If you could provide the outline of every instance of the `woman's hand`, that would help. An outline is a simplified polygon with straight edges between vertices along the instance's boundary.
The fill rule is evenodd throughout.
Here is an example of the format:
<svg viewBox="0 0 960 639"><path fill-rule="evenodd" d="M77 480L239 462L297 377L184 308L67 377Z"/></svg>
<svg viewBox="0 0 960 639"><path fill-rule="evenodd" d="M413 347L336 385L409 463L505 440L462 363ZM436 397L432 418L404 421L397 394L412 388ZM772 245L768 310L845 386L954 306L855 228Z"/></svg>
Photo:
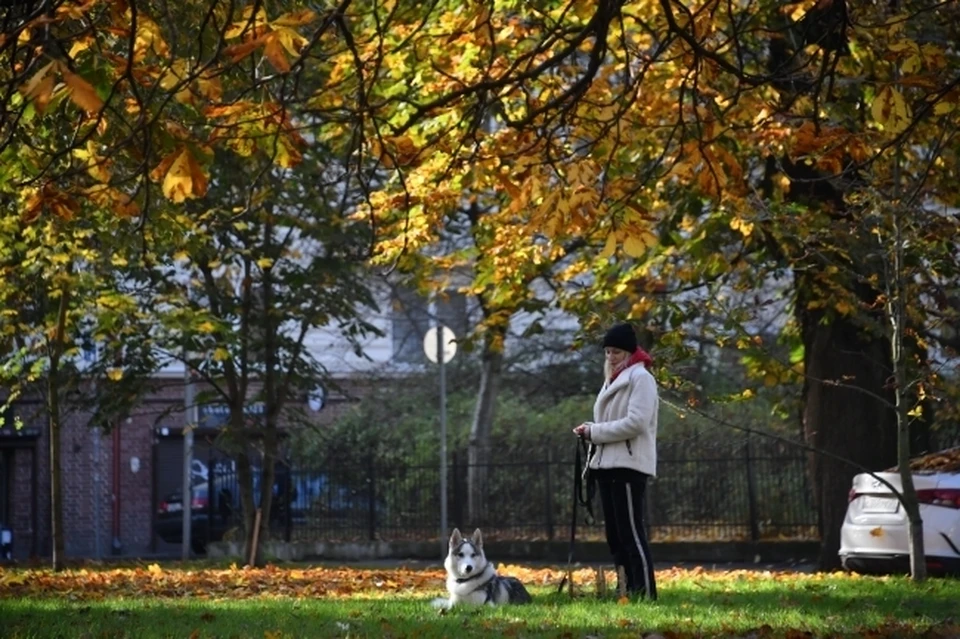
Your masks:
<svg viewBox="0 0 960 639"><path fill-rule="evenodd" d="M573 429L573 433L589 441L590 439L590 422L581 424Z"/></svg>

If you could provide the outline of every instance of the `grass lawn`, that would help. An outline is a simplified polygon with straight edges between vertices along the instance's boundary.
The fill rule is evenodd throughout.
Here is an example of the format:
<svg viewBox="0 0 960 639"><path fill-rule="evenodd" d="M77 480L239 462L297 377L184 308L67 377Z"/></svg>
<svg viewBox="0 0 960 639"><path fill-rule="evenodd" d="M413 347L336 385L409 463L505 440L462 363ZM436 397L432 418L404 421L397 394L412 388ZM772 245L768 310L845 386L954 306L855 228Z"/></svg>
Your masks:
<svg viewBox="0 0 960 639"><path fill-rule="evenodd" d="M556 593L560 570L503 566L501 572L523 578L534 596L533 605L497 608L463 609L441 614L430 606L430 599L443 595L443 575L436 570L276 567L257 570L153 565L128 568L91 567L54 574L45 570L0 570L0 635L6 639L34 637L252 637L270 639L285 637L640 637L654 633L670 638L707 636L756 637L960 637L960 580L934 579L917 585L902 577L868 578L842 574L807 574L742 571L720 572L672 569L657 572L660 598L656 603L597 600L592 569L575 572L577 597Z"/></svg>

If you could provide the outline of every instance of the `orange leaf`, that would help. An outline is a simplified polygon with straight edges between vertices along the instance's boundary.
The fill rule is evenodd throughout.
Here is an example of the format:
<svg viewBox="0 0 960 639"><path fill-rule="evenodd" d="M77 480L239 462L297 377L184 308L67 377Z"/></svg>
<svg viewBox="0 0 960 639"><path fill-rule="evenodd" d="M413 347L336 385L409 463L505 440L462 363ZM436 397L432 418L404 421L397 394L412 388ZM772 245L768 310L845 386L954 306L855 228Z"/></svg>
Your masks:
<svg viewBox="0 0 960 639"><path fill-rule="evenodd" d="M97 114L102 108L104 104L100 97L97 94L93 86L81 77L62 68L63 79L69 89L71 101L91 115Z"/></svg>
<svg viewBox="0 0 960 639"><path fill-rule="evenodd" d="M264 43L265 38L259 37L240 44L228 46L223 50L224 54L234 62L238 62L249 55Z"/></svg>
<svg viewBox="0 0 960 639"><path fill-rule="evenodd" d="M509 177L503 174L498 174L498 178L504 189L510 197L515 199L521 197L522 193L521 189L512 182Z"/></svg>
<svg viewBox="0 0 960 639"><path fill-rule="evenodd" d="M25 83L19 89L21 94L28 99L36 99L38 95L45 92L47 95L47 100L49 100L49 94L53 88L53 76L50 72L54 64L52 61L40 69ZM49 84L49 89L44 86L45 82Z"/></svg>
<svg viewBox="0 0 960 639"><path fill-rule="evenodd" d="M45 110L52 96L55 80L53 75L50 74L43 78L36 89L34 97L34 103L37 109L41 112Z"/></svg>
<svg viewBox="0 0 960 639"><path fill-rule="evenodd" d="M178 149L163 158L159 164L151 171L149 176L152 181L159 181L166 175L174 161L178 157L180 150Z"/></svg>
<svg viewBox="0 0 960 639"><path fill-rule="evenodd" d="M272 33L267 36L264 48L264 55L279 73L285 73L289 72L291 68L280 39L276 33Z"/></svg>
<svg viewBox="0 0 960 639"><path fill-rule="evenodd" d="M874 537L882 537L884 534L882 527L877 527L870 530L870 535Z"/></svg>

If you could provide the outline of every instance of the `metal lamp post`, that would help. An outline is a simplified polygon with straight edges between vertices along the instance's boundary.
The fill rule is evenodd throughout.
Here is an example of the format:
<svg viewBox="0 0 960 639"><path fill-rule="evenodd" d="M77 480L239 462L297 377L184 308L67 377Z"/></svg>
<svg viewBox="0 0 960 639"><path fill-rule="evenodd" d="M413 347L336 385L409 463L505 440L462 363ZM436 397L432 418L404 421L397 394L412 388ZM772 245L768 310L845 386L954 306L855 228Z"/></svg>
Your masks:
<svg viewBox="0 0 960 639"><path fill-rule="evenodd" d="M440 413L440 522L441 556L445 556L447 551L447 533L448 525L447 502L447 432L446 399L446 376L445 365L451 361L456 353L456 337L452 330L437 321L435 326L429 329L424 336L424 352L429 361L438 365L439 371Z"/></svg>

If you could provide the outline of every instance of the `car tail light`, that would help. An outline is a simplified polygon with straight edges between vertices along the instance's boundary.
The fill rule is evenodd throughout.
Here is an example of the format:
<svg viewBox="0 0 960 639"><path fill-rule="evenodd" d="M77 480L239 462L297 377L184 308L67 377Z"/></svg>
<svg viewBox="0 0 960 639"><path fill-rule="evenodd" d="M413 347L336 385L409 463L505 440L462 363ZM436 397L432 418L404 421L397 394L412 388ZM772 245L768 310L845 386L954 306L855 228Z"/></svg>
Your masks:
<svg viewBox="0 0 960 639"><path fill-rule="evenodd" d="M853 501L859 496L855 489L851 487L851 488L848 493L848 503Z"/></svg>
<svg viewBox="0 0 960 639"><path fill-rule="evenodd" d="M916 491L919 503L960 509L960 489L928 489Z"/></svg>
<svg viewBox="0 0 960 639"><path fill-rule="evenodd" d="M166 513L167 511L167 502L163 501L159 503L158 510L159 513Z"/></svg>
<svg viewBox="0 0 960 639"><path fill-rule="evenodd" d="M191 509L203 509L207 507L208 503L208 499L204 497L194 497L191 501Z"/></svg>

